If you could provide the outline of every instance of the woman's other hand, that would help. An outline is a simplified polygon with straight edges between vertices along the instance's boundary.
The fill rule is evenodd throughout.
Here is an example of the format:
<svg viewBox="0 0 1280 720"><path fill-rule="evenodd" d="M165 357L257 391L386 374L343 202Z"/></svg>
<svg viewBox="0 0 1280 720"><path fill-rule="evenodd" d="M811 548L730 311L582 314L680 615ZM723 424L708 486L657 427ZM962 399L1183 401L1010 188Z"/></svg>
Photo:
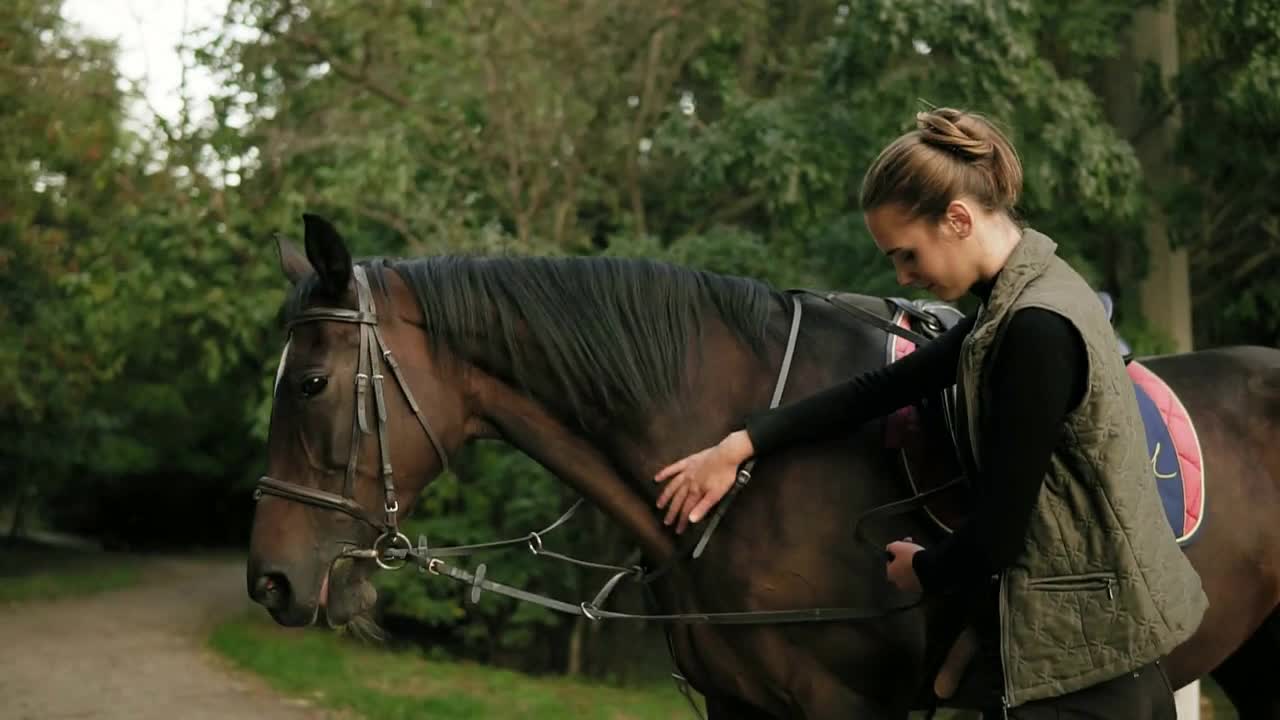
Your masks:
<svg viewBox="0 0 1280 720"><path fill-rule="evenodd" d="M922 587L918 577L914 571L913 562L914 555L925 548L912 542L910 537L903 540L892 542L887 545L888 562L886 570L889 581L900 590L907 592L918 593L922 592Z"/></svg>

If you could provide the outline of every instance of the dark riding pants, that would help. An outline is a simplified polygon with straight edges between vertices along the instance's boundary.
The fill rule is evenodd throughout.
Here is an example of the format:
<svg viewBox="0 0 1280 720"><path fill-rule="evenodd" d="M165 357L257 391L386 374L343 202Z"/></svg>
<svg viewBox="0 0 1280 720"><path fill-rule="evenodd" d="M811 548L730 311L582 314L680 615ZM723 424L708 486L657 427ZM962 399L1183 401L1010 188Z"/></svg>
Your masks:
<svg viewBox="0 0 1280 720"><path fill-rule="evenodd" d="M1176 709L1172 688L1163 670L1157 662L1111 680L1062 696L1035 701L1004 711L1000 710L988 711L983 714L983 720L1063 720L1176 720Z"/></svg>

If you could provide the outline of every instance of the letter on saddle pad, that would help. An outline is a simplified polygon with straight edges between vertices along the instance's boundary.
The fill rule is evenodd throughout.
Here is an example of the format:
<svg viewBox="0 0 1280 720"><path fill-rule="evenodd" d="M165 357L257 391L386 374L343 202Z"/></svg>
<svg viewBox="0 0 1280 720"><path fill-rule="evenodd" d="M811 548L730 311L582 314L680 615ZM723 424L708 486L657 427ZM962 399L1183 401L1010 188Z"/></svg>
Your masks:
<svg viewBox="0 0 1280 720"><path fill-rule="evenodd" d="M1179 545L1184 546L1193 541L1205 515L1205 480L1201 448L1190 415L1169 386L1141 363L1133 360L1127 366L1145 427L1152 470L1168 521ZM924 417L930 410L913 406L900 410L889 417L886 427L886 446L901 451L904 468L914 493L941 486L954 477L959 467L954 443L935 410L933 417ZM929 515L944 530L950 533L952 523L963 520L965 512L960 508L948 508L941 502L926 509ZM890 334L887 355L892 362L916 349L911 341ZM910 316L900 311L893 320L902 327L912 328Z"/></svg>

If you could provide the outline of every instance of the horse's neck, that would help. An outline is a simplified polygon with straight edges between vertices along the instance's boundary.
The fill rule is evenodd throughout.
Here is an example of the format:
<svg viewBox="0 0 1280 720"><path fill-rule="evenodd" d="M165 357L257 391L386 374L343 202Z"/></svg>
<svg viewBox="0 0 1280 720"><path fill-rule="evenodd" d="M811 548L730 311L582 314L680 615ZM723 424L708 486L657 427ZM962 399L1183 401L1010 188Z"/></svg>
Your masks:
<svg viewBox="0 0 1280 720"><path fill-rule="evenodd" d="M539 387L554 388L552 378L528 378L529 390L514 387L496 359L488 359L478 375L481 412L505 439L555 473L560 479L601 508L636 539L651 558L663 558L674 547L653 504L659 490L651 478L666 464L715 443L740 424L748 411L767 405L782 348L772 348L761 358L720 322L708 322L691 350L683 395L664 402L660 408L635 413L626 418L583 417L561 403L553 402ZM770 337L785 336L785 329L773 328Z"/></svg>
<svg viewBox="0 0 1280 720"><path fill-rule="evenodd" d="M620 432L616 431L604 439L623 466L632 468L652 488L651 478L662 467L691 453L712 446L741 425L749 413L767 407L785 346L775 338L785 335L785 329L772 328L765 354L758 354L722 324L709 322L686 364L686 378L681 396L642 417ZM779 315L772 324L782 325L786 320Z"/></svg>
<svg viewBox="0 0 1280 720"><path fill-rule="evenodd" d="M674 549L671 540L664 533L648 501L623 478L616 463L601 449L573 430L545 406L529 395L519 391L496 376L481 374L475 381L480 412L487 423L495 427L504 439L541 464L611 517L639 542L646 555L655 559L665 558Z"/></svg>

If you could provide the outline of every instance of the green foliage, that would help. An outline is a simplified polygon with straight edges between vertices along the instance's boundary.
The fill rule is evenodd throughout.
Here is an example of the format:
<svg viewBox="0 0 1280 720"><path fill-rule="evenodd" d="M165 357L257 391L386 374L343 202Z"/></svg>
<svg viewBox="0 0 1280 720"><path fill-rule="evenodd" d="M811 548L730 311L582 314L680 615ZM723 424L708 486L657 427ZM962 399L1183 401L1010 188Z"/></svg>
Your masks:
<svg viewBox="0 0 1280 720"><path fill-rule="evenodd" d="M64 469L84 448L59 448L46 427L84 428L77 412L96 384L115 376L120 361L110 349L111 320L89 311L96 299L112 292L107 283L93 283L84 265L94 259L77 241L101 227L101 214L109 211L115 194L108 188L120 166L114 153L120 141L120 98L115 89L115 72L109 48L99 43L73 41L62 34L58 3L23 0L0 8L0 132L6 139L0 151L0 182L6 189L0 208L0 347L0 456L9 476L19 468L50 459Z"/></svg>
<svg viewBox="0 0 1280 720"><path fill-rule="evenodd" d="M1246 342L1275 347L1280 344L1280 283L1273 282L1280 269L1280 198L1274 190L1280 180L1280 157L1262 148L1280 147L1280 2L1273 0L1221 3L1185 0L1181 6L1190 23L1183 26L1183 68L1173 88L1160 98L1164 108L1178 108L1182 129L1174 152L1185 172L1166 194L1166 206L1175 238L1189 248L1193 278L1193 303L1197 341L1206 345Z"/></svg>
<svg viewBox="0 0 1280 720"><path fill-rule="evenodd" d="M101 492L118 495L130 506L137 533L146 536L150 519L168 518L169 508L138 503L138 477L150 476L170 490L204 495L217 506L226 494L226 473L248 468L260 454L260 447L244 441L262 374L262 350L281 291L266 244L246 231L252 221L235 212L237 200L203 173L200 138L168 137L162 142L124 129L123 102L111 46L79 37L61 21L59 1L7 3L0 12L0 127L9 141L0 153L0 171L6 187L16 189L0 205L0 461L5 475L36 484L40 496L67 520L101 513ZM189 519L191 537L230 540L220 533L244 524L208 517L203 528ZM118 528L92 527L112 535Z"/></svg>

